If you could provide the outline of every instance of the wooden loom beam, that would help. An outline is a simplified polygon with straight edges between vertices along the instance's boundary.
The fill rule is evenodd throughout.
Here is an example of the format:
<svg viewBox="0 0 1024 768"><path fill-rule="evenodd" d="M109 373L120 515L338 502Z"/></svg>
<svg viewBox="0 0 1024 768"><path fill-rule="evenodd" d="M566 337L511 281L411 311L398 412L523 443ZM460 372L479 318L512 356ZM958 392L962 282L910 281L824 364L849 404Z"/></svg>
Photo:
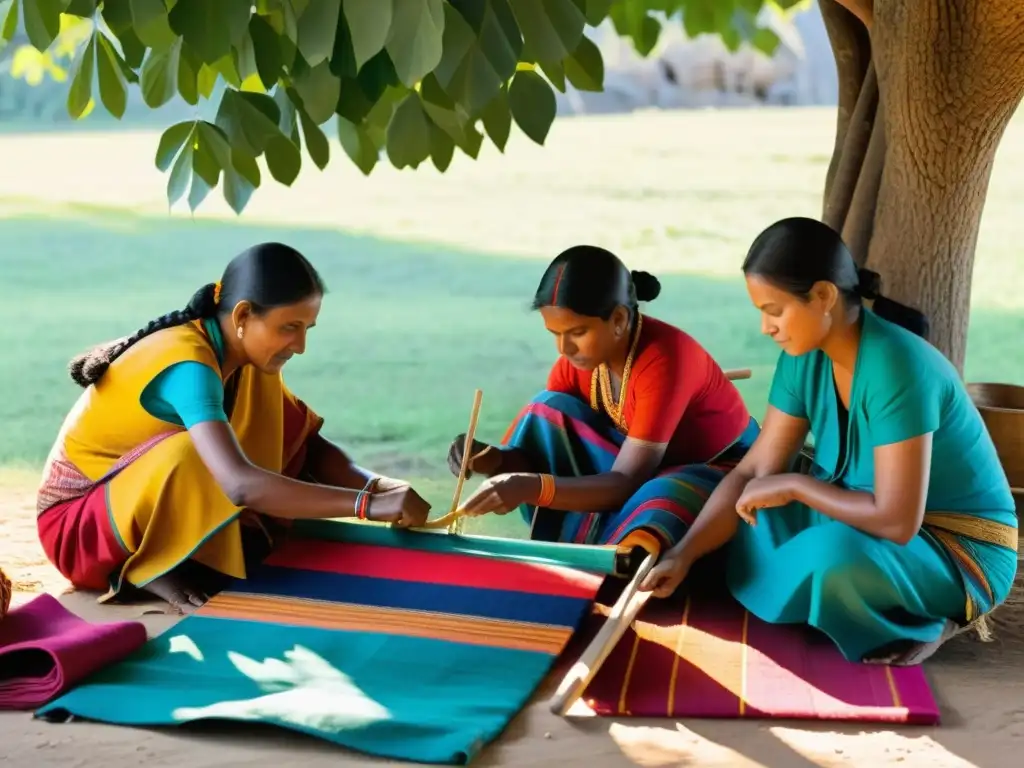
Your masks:
<svg viewBox="0 0 1024 768"><path fill-rule="evenodd" d="M639 586L656 564L660 555L655 553L648 553L615 603L600 630L562 680L549 702L549 711L563 718L583 694L619 641L645 606L652 593L640 591ZM729 380L749 379L752 375L751 369L734 369L723 372Z"/></svg>

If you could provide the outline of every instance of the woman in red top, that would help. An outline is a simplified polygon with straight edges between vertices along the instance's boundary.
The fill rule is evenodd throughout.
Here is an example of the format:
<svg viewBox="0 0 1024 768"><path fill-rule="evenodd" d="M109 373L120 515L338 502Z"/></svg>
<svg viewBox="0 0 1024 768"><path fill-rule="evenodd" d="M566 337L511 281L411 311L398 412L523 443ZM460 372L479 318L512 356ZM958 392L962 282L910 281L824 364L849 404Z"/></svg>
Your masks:
<svg viewBox="0 0 1024 768"><path fill-rule="evenodd" d="M658 280L646 272L630 272L614 254L594 246L576 246L560 254L546 270L533 301L561 353L549 376L546 390L533 399L510 427L500 448L473 441L470 471L490 477L464 505L467 514L506 513L520 507L535 539L588 544L626 544L657 552L671 547L683 537L711 492L744 455L759 431L736 389L706 350L685 332L639 312L638 302L654 300L661 290ZM462 434L453 442L448 459L453 473L459 473L465 438Z"/></svg>

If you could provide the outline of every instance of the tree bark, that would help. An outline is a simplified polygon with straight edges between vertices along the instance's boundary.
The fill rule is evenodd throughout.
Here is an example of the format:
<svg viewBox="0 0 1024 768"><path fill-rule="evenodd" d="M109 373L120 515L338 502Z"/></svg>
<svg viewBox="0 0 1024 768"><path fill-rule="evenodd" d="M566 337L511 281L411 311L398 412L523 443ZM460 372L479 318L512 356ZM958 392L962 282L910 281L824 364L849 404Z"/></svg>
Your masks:
<svg viewBox="0 0 1024 768"><path fill-rule="evenodd" d="M931 321L931 340L962 373L965 353L974 252L987 189L998 144L1024 93L1024 13L1018 0L876 0L872 6L856 0L821 0L821 6L838 64L840 100L835 149L827 178L823 220L841 231L858 260L882 274L884 294L927 313ZM873 102L872 75L877 78L877 106ZM860 19L869 19L870 34Z"/></svg>

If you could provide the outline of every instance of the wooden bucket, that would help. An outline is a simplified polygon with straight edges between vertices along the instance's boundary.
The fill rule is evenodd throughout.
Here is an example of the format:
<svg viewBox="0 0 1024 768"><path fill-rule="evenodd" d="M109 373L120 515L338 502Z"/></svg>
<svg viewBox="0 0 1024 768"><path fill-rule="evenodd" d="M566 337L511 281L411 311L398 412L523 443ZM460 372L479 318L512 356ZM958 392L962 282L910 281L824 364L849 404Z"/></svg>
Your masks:
<svg viewBox="0 0 1024 768"><path fill-rule="evenodd" d="M969 394L980 412L993 441L1008 479L1016 494L1024 494L1024 387L1010 384L990 383L972 383L967 386Z"/></svg>

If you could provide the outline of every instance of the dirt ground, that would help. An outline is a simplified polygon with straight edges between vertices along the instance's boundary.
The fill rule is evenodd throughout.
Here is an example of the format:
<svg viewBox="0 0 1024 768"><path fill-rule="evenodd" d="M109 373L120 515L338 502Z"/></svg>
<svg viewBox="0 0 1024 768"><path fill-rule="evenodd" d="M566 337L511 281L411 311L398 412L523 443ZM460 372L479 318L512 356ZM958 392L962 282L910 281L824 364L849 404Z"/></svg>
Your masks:
<svg viewBox="0 0 1024 768"><path fill-rule="evenodd" d="M511 725L499 742L484 753L475 765L586 765L592 768L626 765L661 766L719 766L731 768L769 768L921 766L1000 768L1019 764L1024 742L1024 637L1005 626L1018 618L1005 611L994 642L984 644L958 638L926 665L944 716L940 727L897 728L766 721L653 720L590 718L563 720L549 714L545 705L546 689ZM382 763L307 738L284 733L219 726L198 731L152 731L83 723L56 725L33 720L29 713L0 713L0 761L3 765L126 768L142 763L149 768L160 766L300 766L309 767ZM90 595L66 593L67 585L45 560L36 539L32 488L21 479L20 485L8 482L0 486L0 563L16 585L15 603L22 603L42 591L61 596L65 605L86 618L101 620L139 618L156 635L174 623L167 615L143 615L146 607L99 607Z"/></svg>

